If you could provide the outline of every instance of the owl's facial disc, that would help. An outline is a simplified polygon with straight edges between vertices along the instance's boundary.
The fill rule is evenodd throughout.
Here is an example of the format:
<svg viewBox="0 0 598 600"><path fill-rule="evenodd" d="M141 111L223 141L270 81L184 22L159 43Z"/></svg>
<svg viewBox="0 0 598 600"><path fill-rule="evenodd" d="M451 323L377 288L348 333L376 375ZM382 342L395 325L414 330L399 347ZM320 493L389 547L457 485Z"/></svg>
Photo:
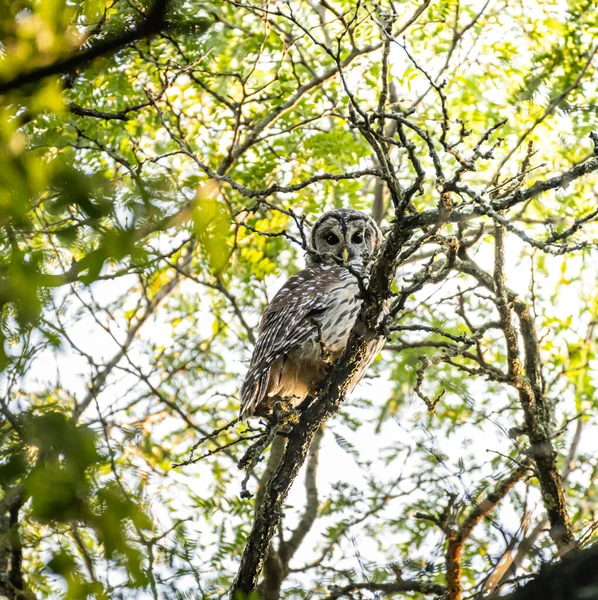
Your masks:
<svg viewBox="0 0 598 600"><path fill-rule="evenodd" d="M311 248L317 252L316 256L308 256L308 264L318 263L331 264L343 264L354 267L360 268L373 257L382 239L381 232L373 220L365 214L359 211L348 209L339 209L322 214L313 228L310 241Z"/></svg>

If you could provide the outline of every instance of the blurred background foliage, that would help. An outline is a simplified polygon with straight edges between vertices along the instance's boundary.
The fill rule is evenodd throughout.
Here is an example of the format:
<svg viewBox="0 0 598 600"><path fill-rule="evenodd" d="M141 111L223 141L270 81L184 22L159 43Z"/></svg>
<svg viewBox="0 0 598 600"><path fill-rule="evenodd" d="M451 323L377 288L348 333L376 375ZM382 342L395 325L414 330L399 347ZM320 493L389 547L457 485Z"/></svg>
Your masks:
<svg viewBox="0 0 598 600"><path fill-rule="evenodd" d="M123 45L118 40L143 28L155 3L148 0L3 0L0 12L0 478L0 591L10 598L225 598L251 522L254 501L239 498L241 477L235 466L248 442L242 442L191 466L173 469L199 437L233 419L238 408L238 388L255 339L258 316L281 283L303 265L302 231L324 210L345 205L374 213L385 227L392 219L387 196L372 176L319 181L294 192L245 197L240 189L299 184L320 173L338 175L376 166L370 146L349 126L349 100L326 46L338 49L346 83L362 107L375 110L380 92L381 23L394 13L393 29L401 32L391 49L392 108L411 112L412 120L438 138L444 113L431 79L444 87L453 140L463 123L465 147L471 149L488 128L506 120L491 140L504 142L465 179L479 189L502 185L518 171L532 141L530 183L576 165L594 151L588 133L598 130L596 52L598 13L594 2L566 0L446 0L355 3L351 1L247 3L170 0L149 34ZM319 516L284 583L284 598L324 597L328 585L349 580L396 581L391 564L400 563L404 575L444 582L442 539L433 524L413 517L445 506L447 492L458 494L463 511L508 470L523 446L515 431L522 421L512 391L443 363L428 370L423 388L432 396L448 391L433 415L413 393L420 356L437 356L443 340L433 333L397 332L326 435L321 454ZM567 494L576 533L587 544L595 534L596 489L596 328L597 317L595 224L591 222L574 234L586 247L564 256L550 256L509 237L509 284L534 306L559 452L564 461L573 446ZM536 481L519 483L508 503L483 524L465 551L465 586L478 592L504 552L542 521ZM400 324L433 326L458 335L493 318L491 303L466 275L455 274L411 298ZM596 176L590 176L520 207L513 220L532 237L561 231L596 208ZM523 576L554 555L542 528L519 566ZM422 140L413 139L427 175L416 209L436 207L434 174ZM484 269L491 270L491 239L483 228L470 252ZM506 361L503 343L489 334L478 350L501 368ZM293 491L284 525L292 529L304 503L302 490ZM239 425L205 445L206 452L236 440L247 428ZM405 186L416 178L400 152L395 163ZM47 78L34 74L76 57ZM94 60L77 61L84 53L110 46ZM449 151L442 153L449 171L458 164ZM355 14L350 36L338 34Z"/></svg>

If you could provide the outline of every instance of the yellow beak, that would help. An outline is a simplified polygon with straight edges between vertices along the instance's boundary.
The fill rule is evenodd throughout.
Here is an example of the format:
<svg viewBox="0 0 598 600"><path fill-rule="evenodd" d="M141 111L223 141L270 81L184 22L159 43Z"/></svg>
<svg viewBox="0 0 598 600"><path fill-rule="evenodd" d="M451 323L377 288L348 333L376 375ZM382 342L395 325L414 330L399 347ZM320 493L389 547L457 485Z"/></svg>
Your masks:
<svg viewBox="0 0 598 600"><path fill-rule="evenodd" d="M342 258L344 263L346 263L348 260L349 256L349 252L348 248L343 248L342 253Z"/></svg>

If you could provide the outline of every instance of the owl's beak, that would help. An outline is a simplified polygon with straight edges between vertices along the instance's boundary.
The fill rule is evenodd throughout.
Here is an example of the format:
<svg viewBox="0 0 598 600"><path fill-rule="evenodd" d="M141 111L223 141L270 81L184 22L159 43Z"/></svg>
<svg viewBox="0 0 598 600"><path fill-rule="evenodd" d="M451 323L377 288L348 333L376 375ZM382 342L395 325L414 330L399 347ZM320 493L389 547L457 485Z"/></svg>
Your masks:
<svg viewBox="0 0 598 600"><path fill-rule="evenodd" d="M348 260L349 256L349 252L348 248L344 247L342 251L342 259L345 264Z"/></svg>

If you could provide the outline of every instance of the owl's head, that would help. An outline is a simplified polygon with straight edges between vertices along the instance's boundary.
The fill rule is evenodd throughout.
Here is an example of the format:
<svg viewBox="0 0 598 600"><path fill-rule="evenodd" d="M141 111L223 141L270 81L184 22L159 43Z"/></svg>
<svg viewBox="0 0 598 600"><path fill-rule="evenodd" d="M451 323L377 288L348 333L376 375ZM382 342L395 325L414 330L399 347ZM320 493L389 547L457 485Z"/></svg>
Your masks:
<svg viewBox="0 0 598 600"><path fill-rule="evenodd" d="M315 250L318 254L308 254L307 265L320 264L336 264L343 263L355 268L361 268L374 257L383 239L382 233L374 220L361 211L350 209L336 209L325 213L317 220L311 232L310 239L310 249Z"/></svg>

